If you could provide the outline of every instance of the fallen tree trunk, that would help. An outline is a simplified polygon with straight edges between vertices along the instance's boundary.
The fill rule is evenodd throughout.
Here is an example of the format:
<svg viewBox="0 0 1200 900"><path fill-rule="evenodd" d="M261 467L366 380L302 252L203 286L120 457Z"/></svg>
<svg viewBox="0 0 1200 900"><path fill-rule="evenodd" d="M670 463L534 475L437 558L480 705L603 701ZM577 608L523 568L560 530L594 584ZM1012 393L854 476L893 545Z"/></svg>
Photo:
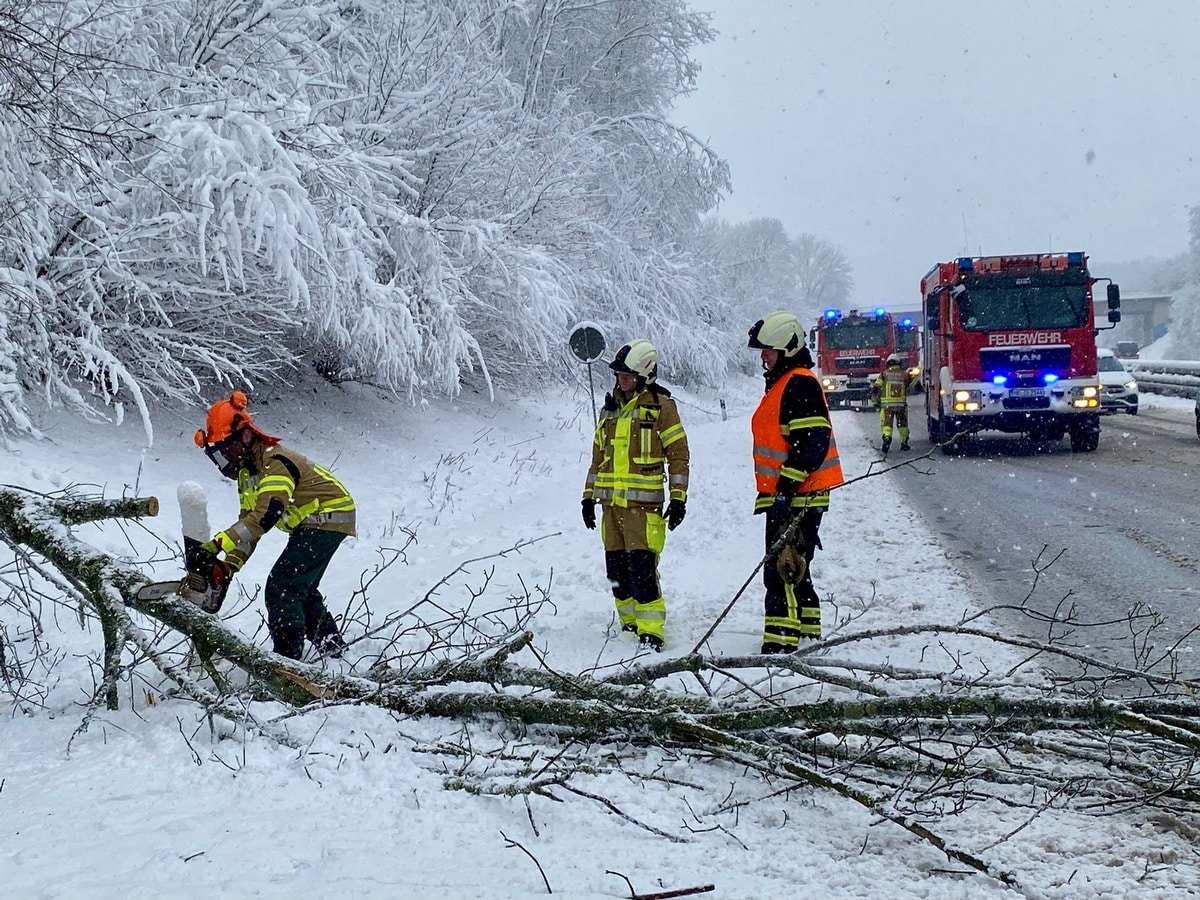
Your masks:
<svg viewBox="0 0 1200 900"><path fill-rule="evenodd" d="M1020 879L937 834L928 823L978 802L992 801L1036 815L1058 803L1102 808L1159 807L1200 824L1200 710L1192 699L1199 685L1162 674L1121 669L1051 642L1002 637L965 623L942 626L941 632L1030 649L1032 657L1059 654L1115 678L1136 679L1160 693L1136 699L1064 694L1054 686L1018 685L1004 676L910 669L829 657L827 652L940 629L927 625L846 634L790 657L715 657L698 654L631 663L607 676L554 671L544 664L528 627L532 608L521 606L495 636L456 650L444 642L441 658L364 657L333 667L296 662L268 652L183 598L139 599L136 591L148 580L138 568L101 553L76 538L71 526L108 517L138 518L156 513L154 498L113 501L64 499L4 488L0 493L0 536L21 557L70 590L102 622L104 678L95 702L115 708L125 649L152 663L177 692L213 715L252 727L278 741L290 740L275 721L256 721L248 713L250 693L266 692L284 706L283 716L337 705L368 704L406 716L468 722L511 721L561 749L523 758L499 742L485 749L482 737L448 741L431 750L464 758L446 785L480 793L550 795L556 786L595 798L568 783L598 769L593 747L619 748L614 765L633 767L638 747L655 745L696 759L719 761L787 783L833 792L944 851L950 857L1011 885ZM194 659L222 661L245 676L247 696L232 698L210 662L196 667ZM436 605L451 629L460 629L467 614ZM767 686L750 687L747 672L770 673ZM535 666L514 663L520 653L534 656ZM192 653L168 648L182 638ZM382 635L384 647L394 648L398 640ZM682 690L689 683L702 686L699 694ZM418 633L437 629L423 621ZM387 621L398 634L404 623Z"/></svg>

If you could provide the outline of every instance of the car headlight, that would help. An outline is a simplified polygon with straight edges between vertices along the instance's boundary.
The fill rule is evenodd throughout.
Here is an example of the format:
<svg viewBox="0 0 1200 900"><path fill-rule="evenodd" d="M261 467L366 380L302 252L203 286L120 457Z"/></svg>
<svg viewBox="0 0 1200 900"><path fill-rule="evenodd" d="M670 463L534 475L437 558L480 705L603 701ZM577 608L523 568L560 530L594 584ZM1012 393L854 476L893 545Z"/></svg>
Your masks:
<svg viewBox="0 0 1200 900"><path fill-rule="evenodd" d="M1132 391L1137 391L1138 388L1136 380L1132 380L1124 384L1125 389Z"/></svg>

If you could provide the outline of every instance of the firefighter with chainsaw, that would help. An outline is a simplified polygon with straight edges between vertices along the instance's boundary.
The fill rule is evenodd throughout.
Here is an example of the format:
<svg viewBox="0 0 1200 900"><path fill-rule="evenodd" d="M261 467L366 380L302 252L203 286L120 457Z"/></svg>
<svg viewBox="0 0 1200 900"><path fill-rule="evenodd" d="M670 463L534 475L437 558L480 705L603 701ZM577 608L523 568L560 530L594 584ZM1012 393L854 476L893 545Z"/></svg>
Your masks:
<svg viewBox="0 0 1200 900"><path fill-rule="evenodd" d="M596 504L602 506L601 534L605 551L605 564L622 630L638 634L640 644L657 652L663 650L666 607L659 582L658 561L669 529L673 531L685 517L689 475L689 446L677 407L668 390L657 383L657 351L647 340L635 340L621 347L609 367L616 372L616 388L606 396L594 434L592 457L583 492L581 517L588 530L596 527ZM670 493L664 514L664 479Z"/></svg>
<svg viewBox="0 0 1200 900"><path fill-rule="evenodd" d="M276 527L289 534L288 542L269 573L264 590L269 629L276 653L296 660L302 657L306 637L322 654L340 656L346 644L318 588L331 559L344 538L356 535L355 502L332 472L282 445L279 438L264 433L250 417L246 394L235 390L229 398L211 405L204 428L196 432L195 440L226 478L237 481L241 514L236 522L203 545L204 557L199 562L189 561L189 587L201 593L217 587L222 598L233 575L244 565L265 533Z"/></svg>
<svg viewBox="0 0 1200 900"><path fill-rule="evenodd" d="M819 531L823 515L829 504L830 490L844 482L825 393L812 370L814 362L805 345L802 328L794 314L778 310L757 321L749 330L749 348L760 350L766 391L752 417L753 455L757 495L754 514L765 514L765 553L763 567L765 594L765 620L761 653L794 653L803 642L821 638L820 606L809 568L815 551L820 546Z"/></svg>
<svg viewBox="0 0 1200 900"><path fill-rule="evenodd" d="M890 451L894 430L899 430L900 451L909 451L908 393L916 384L916 375L910 376L903 366L903 360L899 355L893 354L888 357L884 371L875 377L872 388L875 404L879 407L882 436L881 452L885 455Z"/></svg>

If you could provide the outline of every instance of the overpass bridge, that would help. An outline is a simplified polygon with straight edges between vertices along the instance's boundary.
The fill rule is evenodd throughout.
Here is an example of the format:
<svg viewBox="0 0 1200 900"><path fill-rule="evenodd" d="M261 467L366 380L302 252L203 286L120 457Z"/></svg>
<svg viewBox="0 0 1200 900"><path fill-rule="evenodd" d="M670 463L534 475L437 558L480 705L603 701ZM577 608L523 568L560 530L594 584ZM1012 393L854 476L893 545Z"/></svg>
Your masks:
<svg viewBox="0 0 1200 900"><path fill-rule="evenodd" d="M1133 293L1122 292L1121 303L1122 322L1111 330L1102 332L1100 339L1105 346L1115 346L1117 341L1125 340L1136 341L1139 347L1146 346L1162 336L1170 319L1171 295ZM1098 327L1107 323L1107 304L1102 290L1096 289L1097 297L1095 301L1095 315Z"/></svg>

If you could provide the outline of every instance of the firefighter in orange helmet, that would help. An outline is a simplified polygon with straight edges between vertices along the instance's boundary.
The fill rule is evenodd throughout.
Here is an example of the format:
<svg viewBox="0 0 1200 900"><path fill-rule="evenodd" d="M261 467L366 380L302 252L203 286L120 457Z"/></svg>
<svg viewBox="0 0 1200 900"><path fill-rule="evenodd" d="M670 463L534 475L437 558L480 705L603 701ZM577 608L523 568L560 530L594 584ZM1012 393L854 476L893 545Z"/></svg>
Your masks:
<svg viewBox="0 0 1200 900"><path fill-rule="evenodd" d="M237 521L203 546L214 558L216 567L190 575L190 579L227 580L244 565L265 533L276 527L289 534L287 545L271 569L263 591L275 653L294 659L302 658L305 638L326 655L340 655L346 644L318 588L333 555L345 538L356 534L355 504L350 494L332 472L280 444L280 439L260 430L247 411L248 401L244 393L236 390L229 397L210 406L204 427L195 433L195 441L226 477L237 482L241 512Z"/></svg>
<svg viewBox="0 0 1200 900"><path fill-rule="evenodd" d="M663 650L666 607L659 581L657 565L669 530L674 530L685 518L690 458L686 434L670 391L657 384L657 351L647 340L634 340L619 349L609 367L616 373L616 387L606 396L593 437L593 451L582 496L582 518L587 529L596 528L596 503L604 509L601 526L606 568L622 630L638 634L640 644L655 651Z"/></svg>
<svg viewBox="0 0 1200 900"><path fill-rule="evenodd" d="M820 603L808 568L816 549L820 547L819 530L824 511L828 508L830 489L844 482L827 403L820 381L812 372L813 360L805 345L800 323L792 313L776 311L757 321L750 329L748 347L761 351L766 393L752 417L753 454L757 491L754 514L766 514L764 563L765 617L761 653L793 653L803 641L821 638Z"/></svg>

